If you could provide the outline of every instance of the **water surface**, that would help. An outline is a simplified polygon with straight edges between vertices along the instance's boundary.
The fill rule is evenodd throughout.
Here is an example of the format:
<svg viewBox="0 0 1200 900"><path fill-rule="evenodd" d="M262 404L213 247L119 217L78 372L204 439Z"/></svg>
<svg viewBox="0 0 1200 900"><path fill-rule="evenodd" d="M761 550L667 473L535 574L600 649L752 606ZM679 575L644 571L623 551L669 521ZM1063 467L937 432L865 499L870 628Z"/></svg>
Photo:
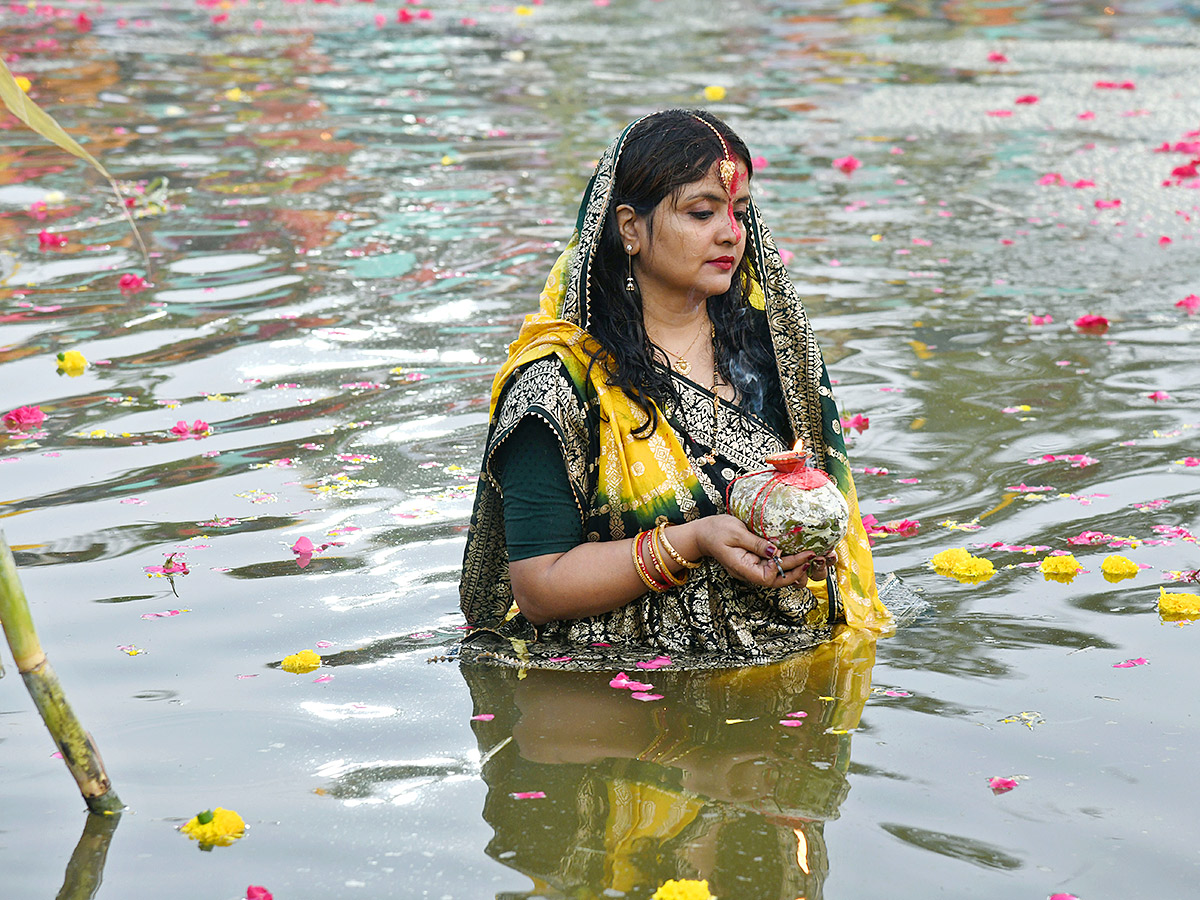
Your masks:
<svg viewBox="0 0 1200 900"><path fill-rule="evenodd" d="M1157 590L1199 566L1197 322L1178 301L1197 293L1197 179L1170 174L1200 152L1155 150L1200 140L1200 10L1193 3L725 3L550 0L530 8L428 0L403 24L385 4L269 2L210 7L117 2L0 12L0 40L15 74L126 183L167 182L134 208L154 266L149 273L100 179L15 126L0 141L0 407L40 404L48 419L32 437L0 436L0 513L48 652L130 810L111 835L98 896L240 897L254 883L281 897L648 897L665 877L709 877L721 898L910 897L1180 896L1197 877L1195 810L1185 785L1198 764L1193 627L1159 620ZM863 510L881 521L920 520L916 534L878 538L877 564L923 590L930 610L875 649L721 678L650 672L666 702L663 717L593 678L487 678L439 661L459 627L456 582L485 425L490 379L567 236L594 158L630 118L670 105L704 105L728 119L761 157L753 188L820 333L844 413L870 419L850 443ZM68 864L87 817L18 679L0 681L0 862L8 897L49 898L88 867ZM235 808L251 827L243 841L205 854L174 829L201 808ZM994 561L995 577L971 586L934 574L930 557L963 546ZM1034 566L1051 551L1072 551L1085 569L1070 583L1047 582ZM1131 581L1107 583L1099 563L1115 551L1146 567ZM302 676L280 670L282 657L311 646L326 665ZM78 349L92 364L77 378L55 375L55 353ZM303 536L321 548L303 568L291 548ZM170 558L189 567L171 579L145 572ZM1085 313L1110 320L1102 335L1072 325ZM153 287L122 294L124 273L148 275ZM65 233L65 247L40 249L41 229ZM1016 789L994 796L988 778L1015 777ZM181 438L169 429L201 420L211 429ZM849 175L831 164L850 155L863 164Z"/></svg>

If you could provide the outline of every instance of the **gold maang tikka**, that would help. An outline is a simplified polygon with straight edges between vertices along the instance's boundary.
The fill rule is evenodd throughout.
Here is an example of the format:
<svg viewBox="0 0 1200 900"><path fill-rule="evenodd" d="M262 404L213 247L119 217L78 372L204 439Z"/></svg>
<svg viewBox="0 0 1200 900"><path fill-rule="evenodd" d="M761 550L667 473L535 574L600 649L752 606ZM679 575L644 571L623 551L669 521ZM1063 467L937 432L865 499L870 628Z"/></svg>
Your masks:
<svg viewBox="0 0 1200 900"><path fill-rule="evenodd" d="M727 193L732 197L734 180L737 172L737 166L731 154L729 146L724 137L716 127L711 123L698 116L693 117L712 130L720 142L723 150L723 158L718 165L719 178Z"/></svg>

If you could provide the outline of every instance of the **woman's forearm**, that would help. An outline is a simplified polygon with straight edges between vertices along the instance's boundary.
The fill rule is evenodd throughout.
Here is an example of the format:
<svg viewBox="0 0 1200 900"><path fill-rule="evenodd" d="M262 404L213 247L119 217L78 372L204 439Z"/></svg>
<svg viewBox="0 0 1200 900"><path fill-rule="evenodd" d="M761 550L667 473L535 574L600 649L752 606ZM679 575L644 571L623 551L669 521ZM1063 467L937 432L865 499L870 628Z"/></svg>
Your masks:
<svg viewBox="0 0 1200 900"><path fill-rule="evenodd" d="M633 538L617 541L585 542L562 554L547 554L510 563L510 580L519 610L534 624L598 615L615 610L647 592L648 586L639 575L633 556ZM738 579L761 586L783 587L801 579L813 554L782 557L777 565L775 546L748 531L740 521L729 515L716 515L665 528L665 536L680 557L694 563L710 555ZM661 553L662 562L674 577L680 578L690 571L668 553ZM652 577L660 578L655 561L648 552L642 557Z"/></svg>
<svg viewBox="0 0 1200 900"><path fill-rule="evenodd" d="M550 621L588 617L617 609L646 592L647 588L635 569L632 554L633 538L619 541L589 542L578 545L565 553L539 556L510 563L510 577L516 602L523 615L533 623L539 625Z"/></svg>

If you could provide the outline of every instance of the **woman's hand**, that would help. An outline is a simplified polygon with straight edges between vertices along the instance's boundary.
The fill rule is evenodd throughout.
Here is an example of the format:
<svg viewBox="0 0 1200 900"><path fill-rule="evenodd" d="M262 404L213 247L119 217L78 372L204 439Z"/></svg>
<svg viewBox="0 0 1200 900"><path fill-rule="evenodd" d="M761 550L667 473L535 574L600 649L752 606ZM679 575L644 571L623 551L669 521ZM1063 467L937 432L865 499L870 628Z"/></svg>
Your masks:
<svg viewBox="0 0 1200 900"><path fill-rule="evenodd" d="M823 580L833 562L833 556L821 557L810 551L780 557L778 549L774 544L751 532L741 520L731 515L726 514L702 518L670 531L692 529L696 548L701 555L711 556L736 578L748 583L765 587L777 588L804 582L811 578Z"/></svg>

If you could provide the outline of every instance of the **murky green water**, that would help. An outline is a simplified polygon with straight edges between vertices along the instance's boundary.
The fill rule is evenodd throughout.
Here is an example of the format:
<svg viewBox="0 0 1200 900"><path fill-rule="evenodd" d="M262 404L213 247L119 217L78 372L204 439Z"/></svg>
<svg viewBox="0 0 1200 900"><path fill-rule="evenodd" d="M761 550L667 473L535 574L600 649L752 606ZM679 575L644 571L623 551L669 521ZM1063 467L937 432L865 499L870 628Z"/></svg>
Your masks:
<svg viewBox="0 0 1200 900"><path fill-rule="evenodd" d="M12 70L125 181L169 180L165 209L139 220L154 262L151 289L122 294L119 275L147 273L101 181L16 127L0 134L0 409L39 404L48 417L34 437L0 436L0 524L14 547L47 651L130 809L114 830L97 896L241 897L252 883L284 897L648 897L666 877L707 877L719 898L996 898L1185 896L1200 869L1191 781L1199 759L1193 628L1159 620L1158 587L1199 566L1197 322L1178 301L1200 292L1196 178L1170 175L1200 151L1154 152L1200 139L1200 9L1193 3L727 3L548 0L521 16L515 7L430 0L401 25L394 4L265 2L214 7L117 2L0 14L0 41ZM920 519L918 533L878 539L878 564L923 589L931 609L875 650L727 677L646 673L668 700L662 715L589 677L480 675L437 661L458 626L456 579L485 422L488 382L569 230L591 163L623 123L649 109L697 103L724 115L765 159L753 187L821 333L845 414L870 417L851 445L864 510L881 521ZM67 864L87 818L18 678L0 681L0 862L6 898L49 898L99 865ZM238 844L204 853L174 829L199 809L235 808L251 827ZM972 587L931 572L933 553L961 545L994 561L996 576ZM1084 569L1070 584L1045 580L1034 565L1051 551L1073 551ZM1115 551L1146 567L1133 580L1108 584L1099 563ZM277 662L306 647L324 654L325 668L293 676ZM55 353L78 349L92 364L79 378L55 375ZM301 536L322 549L302 568L291 548ZM1105 335L1071 324L1084 313L1111 320ZM41 229L66 233L65 247L39 249ZM1087 530L1135 544L1070 543ZM169 433L199 419L212 427L203 437ZM994 796L988 778L1015 777L1016 789ZM149 577L170 556L187 575ZM830 164L851 154L863 165L848 176ZM54 190L42 222L29 211Z"/></svg>

